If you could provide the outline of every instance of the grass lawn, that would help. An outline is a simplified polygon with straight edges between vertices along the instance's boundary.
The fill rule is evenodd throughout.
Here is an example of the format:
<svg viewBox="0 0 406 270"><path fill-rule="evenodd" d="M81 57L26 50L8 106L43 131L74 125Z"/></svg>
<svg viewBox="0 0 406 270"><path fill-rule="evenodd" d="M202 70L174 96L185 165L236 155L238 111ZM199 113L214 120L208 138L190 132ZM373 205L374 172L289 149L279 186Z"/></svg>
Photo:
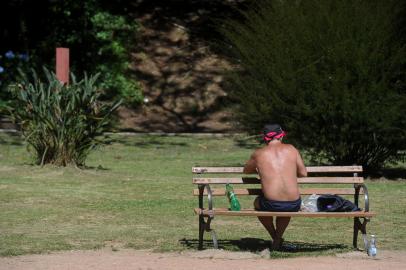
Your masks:
<svg viewBox="0 0 406 270"><path fill-rule="evenodd" d="M164 251L196 249L197 243L198 218L191 210L197 206L197 198L192 196L191 167L195 165L241 165L249 156L256 144L241 144L234 137L216 138L179 136L173 137L147 136L113 136L109 138L109 144L92 153L86 164L91 168L84 170L46 166L42 168L31 165L32 159L19 137L1 134L0 139L0 255L5 256L61 250L109 248L116 250L122 248L149 249ZM379 213L367 226L369 233L377 235L378 249L406 249L406 180L397 181L376 179L367 181L371 200L371 210ZM294 252L274 252L275 256L320 255L352 250L352 219L315 219L295 218L285 233L285 241L298 245ZM268 235L255 218L237 218L217 217L212 224L220 240L220 247L229 250L246 250L258 252L267 247ZM252 201L243 199L243 206L250 206ZM211 244L207 241L206 248Z"/></svg>

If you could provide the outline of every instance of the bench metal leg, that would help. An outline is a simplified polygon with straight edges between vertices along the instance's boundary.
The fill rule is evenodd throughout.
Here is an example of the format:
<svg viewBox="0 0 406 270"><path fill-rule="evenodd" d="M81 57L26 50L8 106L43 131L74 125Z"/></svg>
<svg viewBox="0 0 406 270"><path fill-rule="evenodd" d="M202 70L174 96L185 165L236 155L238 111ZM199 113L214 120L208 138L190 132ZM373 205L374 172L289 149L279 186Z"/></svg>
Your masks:
<svg viewBox="0 0 406 270"><path fill-rule="evenodd" d="M211 232L212 239L214 248L218 250L218 245L217 236L214 230L213 231L210 227L211 222L214 217L213 213L212 213L207 217L207 221L205 221L205 217L203 215L199 215L199 241L198 248L199 250L203 249L203 240L204 232ZM203 199L204 189L207 189L208 199L208 209L211 210L213 209L212 194L211 189L209 185L200 185L198 186L199 190L199 208L203 210Z"/></svg>
<svg viewBox="0 0 406 270"><path fill-rule="evenodd" d="M366 229L366 225L369 220L368 218L363 218L363 222L361 222L359 217L355 217L357 218L354 218L354 228L353 241L353 245L354 249L358 249L357 245L358 235L358 231L361 231L364 241L364 246L366 245L365 241Z"/></svg>
<svg viewBox="0 0 406 270"><path fill-rule="evenodd" d="M198 249L201 250L202 250L203 246L204 227L205 227L204 217L201 215L199 215L199 242Z"/></svg>
<svg viewBox="0 0 406 270"><path fill-rule="evenodd" d="M203 216L204 215L199 215L199 240L198 249L201 250L203 249L203 240L204 232L210 232L212 237L213 244L213 248L218 249L218 243L217 236L214 230L210 228L210 224L213 217L208 217L206 222Z"/></svg>

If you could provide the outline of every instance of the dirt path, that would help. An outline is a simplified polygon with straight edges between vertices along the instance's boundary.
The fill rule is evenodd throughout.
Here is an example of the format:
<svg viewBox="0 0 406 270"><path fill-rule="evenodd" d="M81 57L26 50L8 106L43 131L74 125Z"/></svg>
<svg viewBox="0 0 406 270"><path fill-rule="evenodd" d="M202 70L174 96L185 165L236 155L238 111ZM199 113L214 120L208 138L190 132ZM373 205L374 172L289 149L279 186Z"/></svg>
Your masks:
<svg viewBox="0 0 406 270"><path fill-rule="evenodd" d="M52 269L65 270L89 270L93 269L104 270L125 270L129 269L140 270L160 270L165 269L176 270L209 269L224 270L229 269L236 270L241 269L270 270L274 269L281 270L299 269L308 270L343 270L347 269L368 270L382 269L396 270L405 269L406 263L406 251L381 251L376 259L369 258L365 253L354 252L327 257L308 257L285 259L265 259L269 253L265 252L259 254L207 250L199 252L169 253L155 253L147 251L122 250L114 252L110 250L100 250L96 251L76 251L55 253L44 255L30 255L14 257L0 257L0 270L17 270L34 269L48 270Z"/></svg>

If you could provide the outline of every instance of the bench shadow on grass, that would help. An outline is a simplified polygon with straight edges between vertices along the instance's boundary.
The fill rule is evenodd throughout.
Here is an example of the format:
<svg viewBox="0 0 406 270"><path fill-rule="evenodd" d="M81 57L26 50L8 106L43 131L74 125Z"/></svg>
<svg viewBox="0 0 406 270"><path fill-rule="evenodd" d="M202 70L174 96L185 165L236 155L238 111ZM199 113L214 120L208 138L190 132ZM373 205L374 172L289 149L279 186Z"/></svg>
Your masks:
<svg viewBox="0 0 406 270"><path fill-rule="evenodd" d="M260 252L270 247L270 241L258 238L242 238L239 240L218 240L218 245L220 249L235 251L246 251L255 253ZM310 243L290 241L285 241L282 248L282 252L292 253L296 253L303 252L309 253L313 252L318 253L323 251L334 250L346 250L349 248L345 245L339 244L330 244ZM179 242L184 246L188 248L198 250L198 239L181 239ZM213 244L211 240L203 240L203 249L208 249L213 248Z"/></svg>

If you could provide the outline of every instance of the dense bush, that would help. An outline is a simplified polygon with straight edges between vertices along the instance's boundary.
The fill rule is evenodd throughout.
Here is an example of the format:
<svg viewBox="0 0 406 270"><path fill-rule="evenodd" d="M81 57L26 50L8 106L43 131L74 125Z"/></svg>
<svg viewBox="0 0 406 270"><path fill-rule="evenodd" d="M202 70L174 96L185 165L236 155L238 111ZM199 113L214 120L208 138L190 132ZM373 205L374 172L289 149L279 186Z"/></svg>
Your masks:
<svg viewBox="0 0 406 270"><path fill-rule="evenodd" d="M308 149L316 160L327 160L335 164L359 164L369 167L380 167L387 161L397 160L406 148L406 44L396 34L402 30L399 18L405 7L400 5L397 1L348 1L301 0L297 1L262 1L244 13L244 21L229 20L224 22L222 29L228 43L226 50L230 50L239 67L230 77L229 91L239 106L237 114L242 127L249 132L257 132L265 122L278 122L287 129L290 141Z"/></svg>
<svg viewBox="0 0 406 270"><path fill-rule="evenodd" d="M137 105L142 99L141 90L136 80L131 74L129 68L130 50L134 46L138 25L130 16L128 10L130 3L121 0L105 1L93 0L77 1L73 0L57 1L47 0L43 1L11 0L3 4L0 13L0 37L3 42L0 46L0 52L10 49L29 52L31 66L36 67L47 65L50 69L54 67L55 47L70 47L71 63L71 70L76 74L81 74L85 71L92 74L99 73L103 82L101 86L104 90L104 98L110 99L121 98L129 105Z"/></svg>
<svg viewBox="0 0 406 270"><path fill-rule="evenodd" d="M68 85L60 83L56 76L45 69L46 81L40 80L35 72L30 76L23 75L24 80L20 83L10 87L14 99L11 113L15 121L21 125L21 130L24 138L35 151L36 164L43 164L49 163L62 166L70 164L77 165L84 165L87 155L99 142L95 137L102 133L108 124L112 112L119 106L118 102L111 105L100 103L100 92L96 86L97 75L89 77L85 75L83 80L78 81L75 76L71 75L72 83Z"/></svg>

